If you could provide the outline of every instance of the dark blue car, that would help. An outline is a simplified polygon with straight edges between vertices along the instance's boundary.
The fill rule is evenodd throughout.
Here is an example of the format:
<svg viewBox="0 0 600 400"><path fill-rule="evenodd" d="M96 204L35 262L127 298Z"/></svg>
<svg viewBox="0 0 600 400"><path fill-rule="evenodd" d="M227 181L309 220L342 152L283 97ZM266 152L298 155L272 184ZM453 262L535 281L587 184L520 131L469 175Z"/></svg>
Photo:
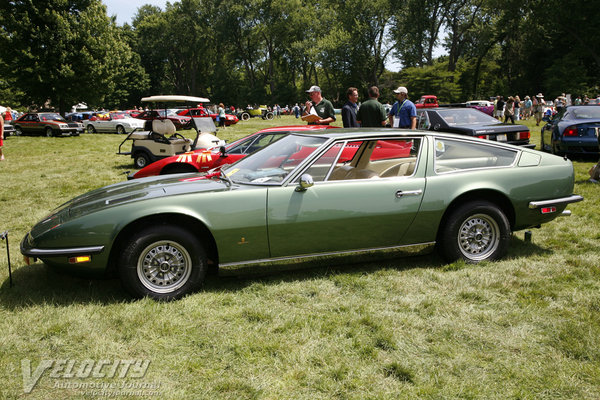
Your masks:
<svg viewBox="0 0 600 400"><path fill-rule="evenodd" d="M584 105L580 106L568 106L563 113L556 114L546 125L542 127L541 136L541 149L559 155L570 154L598 154L600 150L599 145L598 138L600 130L600 106L596 105Z"/></svg>

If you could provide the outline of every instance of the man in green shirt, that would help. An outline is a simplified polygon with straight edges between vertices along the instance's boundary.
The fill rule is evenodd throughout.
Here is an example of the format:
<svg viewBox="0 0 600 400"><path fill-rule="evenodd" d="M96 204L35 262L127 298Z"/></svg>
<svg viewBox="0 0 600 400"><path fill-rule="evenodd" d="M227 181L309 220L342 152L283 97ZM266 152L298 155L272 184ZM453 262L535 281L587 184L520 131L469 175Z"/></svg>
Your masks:
<svg viewBox="0 0 600 400"><path fill-rule="evenodd" d="M305 103L305 109L303 116L311 114L317 115L320 119L309 123L309 125L328 125L336 120L335 113L332 103L322 97L320 86L312 86L307 92L312 100Z"/></svg>
<svg viewBox="0 0 600 400"><path fill-rule="evenodd" d="M363 127L381 127L386 125L387 118L387 114L383 105L377 100L379 96L379 90L377 86L373 86L368 89L369 99L363 103L361 105L357 113L357 120L361 125Z"/></svg>

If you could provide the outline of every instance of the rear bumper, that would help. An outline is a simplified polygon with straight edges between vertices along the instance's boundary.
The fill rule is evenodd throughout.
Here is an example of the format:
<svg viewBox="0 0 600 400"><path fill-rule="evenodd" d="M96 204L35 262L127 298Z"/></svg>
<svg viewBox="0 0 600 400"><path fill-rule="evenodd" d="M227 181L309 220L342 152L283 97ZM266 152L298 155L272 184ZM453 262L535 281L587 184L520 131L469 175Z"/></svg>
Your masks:
<svg viewBox="0 0 600 400"><path fill-rule="evenodd" d="M533 201L529 203L529 209L536 209L544 207L557 206L565 206L568 204L578 202L584 199L581 195L572 195L570 196L547 200L537 201Z"/></svg>

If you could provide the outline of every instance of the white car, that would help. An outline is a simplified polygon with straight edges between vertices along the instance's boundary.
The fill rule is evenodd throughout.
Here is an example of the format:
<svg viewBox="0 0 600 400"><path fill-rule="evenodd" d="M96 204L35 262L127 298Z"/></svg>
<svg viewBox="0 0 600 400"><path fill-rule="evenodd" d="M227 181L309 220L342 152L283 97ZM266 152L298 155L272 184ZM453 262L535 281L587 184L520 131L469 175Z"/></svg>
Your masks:
<svg viewBox="0 0 600 400"><path fill-rule="evenodd" d="M111 112L101 116L95 117L85 122L86 126L86 131L89 133L103 132L124 134L129 133L136 129L136 128L143 129L146 121L130 117L126 112Z"/></svg>

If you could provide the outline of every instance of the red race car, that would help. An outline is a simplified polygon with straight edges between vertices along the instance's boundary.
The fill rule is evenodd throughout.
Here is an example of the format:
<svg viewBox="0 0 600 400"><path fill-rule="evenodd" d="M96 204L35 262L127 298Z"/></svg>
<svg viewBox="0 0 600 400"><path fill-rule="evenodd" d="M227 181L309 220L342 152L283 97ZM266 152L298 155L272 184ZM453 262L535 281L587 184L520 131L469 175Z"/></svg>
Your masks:
<svg viewBox="0 0 600 400"><path fill-rule="evenodd" d="M204 172L224 164L230 164L263 147L273 142L292 131L308 131L326 129L335 127L323 125L304 125L300 126L289 126L266 128L229 144L225 146L225 154L222 154L220 147L215 147L211 149L199 149L189 152L165 158L157 161L128 176L128 179L133 179L151 176L177 173L192 172Z"/></svg>
<svg viewBox="0 0 600 400"><path fill-rule="evenodd" d="M193 108L181 110L177 114L181 116L186 116L191 115L195 117L211 117L215 122L218 115L218 113L212 113L204 107L197 108ZM225 126L229 126L235 124L239 121L238 117L230 114L226 114Z"/></svg>

